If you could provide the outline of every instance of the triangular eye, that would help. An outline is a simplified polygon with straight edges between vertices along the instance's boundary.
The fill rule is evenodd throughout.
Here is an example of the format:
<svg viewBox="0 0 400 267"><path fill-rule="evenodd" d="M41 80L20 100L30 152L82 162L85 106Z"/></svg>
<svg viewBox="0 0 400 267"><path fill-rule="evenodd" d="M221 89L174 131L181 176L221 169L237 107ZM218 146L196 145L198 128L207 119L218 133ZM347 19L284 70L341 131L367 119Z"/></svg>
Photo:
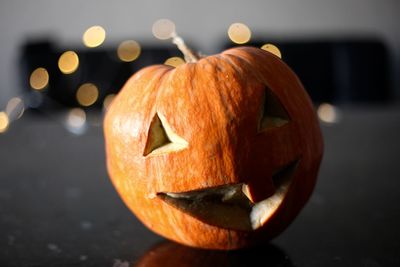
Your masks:
<svg viewBox="0 0 400 267"><path fill-rule="evenodd" d="M261 114L260 118L259 131L262 131L281 126L289 122L290 120L289 116L285 109L279 100L272 92L267 86L265 89L263 105L261 109Z"/></svg>
<svg viewBox="0 0 400 267"><path fill-rule="evenodd" d="M148 132L148 136L143 156L153 155L157 155L181 150L187 147L188 145L187 141L182 138L175 133L168 124L165 118L160 114L156 113L151 122L150 127Z"/></svg>

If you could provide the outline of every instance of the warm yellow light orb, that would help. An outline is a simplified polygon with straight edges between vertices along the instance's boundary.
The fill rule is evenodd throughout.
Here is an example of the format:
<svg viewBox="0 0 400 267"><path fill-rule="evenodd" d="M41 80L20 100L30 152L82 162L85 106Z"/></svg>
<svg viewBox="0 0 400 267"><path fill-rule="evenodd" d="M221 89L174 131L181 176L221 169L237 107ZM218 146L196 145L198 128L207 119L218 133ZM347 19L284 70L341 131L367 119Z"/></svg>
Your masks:
<svg viewBox="0 0 400 267"><path fill-rule="evenodd" d="M85 46L92 48L100 46L104 41L106 37L106 32L104 28L100 26L96 25L89 28L84 32L82 39Z"/></svg>
<svg viewBox="0 0 400 267"><path fill-rule="evenodd" d="M170 57L172 58L168 58L164 63L166 65L168 65L174 67L178 67L178 66L186 63L185 60L180 57Z"/></svg>
<svg viewBox="0 0 400 267"><path fill-rule="evenodd" d="M260 48L267 51L275 55L280 58L282 58L281 52L280 51L278 47L272 44L265 44Z"/></svg>
<svg viewBox="0 0 400 267"><path fill-rule="evenodd" d="M117 53L120 60L126 62L130 62L136 60L139 56L141 52L141 48L138 42L137 42L133 40L128 40L123 42L118 46Z"/></svg>
<svg viewBox="0 0 400 267"><path fill-rule="evenodd" d="M0 133L1 133L5 132L8 128L9 124L9 119L7 113L3 112L0 112Z"/></svg>
<svg viewBox="0 0 400 267"><path fill-rule="evenodd" d="M79 58L76 52L72 51L66 51L60 56L58 62L58 66L61 72L65 74L70 74L76 71L79 65Z"/></svg>
<svg viewBox="0 0 400 267"><path fill-rule="evenodd" d="M86 83L82 85L81 85L78 90L76 94L76 98L79 104L86 107L92 105L97 101L99 94L98 88L93 84L91 83Z"/></svg>
<svg viewBox="0 0 400 267"><path fill-rule="evenodd" d="M251 31L248 26L242 23L235 23L231 24L228 30L228 35L232 42L236 43L237 44L244 44L248 42L250 40L251 36Z"/></svg>
<svg viewBox="0 0 400 267"><path fill-rule="evenodd" d="M36 90L41 90L45 88L48 84L49 80L49 76L48 71L44 68L41 67L36 69L31 73L30 78L30 87Z"/></svg>
<svg viewBox="0 0 400 267"><path fill-rule="evenodd" d="M323 103L318 107L317 112L318 116L320 119L322 121L330 124L338 122L339 118L338 113L336 107L328 103Z"/></svg>

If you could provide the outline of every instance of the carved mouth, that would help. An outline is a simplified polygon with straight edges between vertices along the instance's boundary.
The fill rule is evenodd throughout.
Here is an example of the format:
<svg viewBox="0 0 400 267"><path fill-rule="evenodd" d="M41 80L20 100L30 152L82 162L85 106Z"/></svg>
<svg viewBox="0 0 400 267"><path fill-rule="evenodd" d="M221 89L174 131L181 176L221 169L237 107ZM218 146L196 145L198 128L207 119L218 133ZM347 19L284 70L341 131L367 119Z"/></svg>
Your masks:
<svg viewBox="0 0 400 267"><path fill-rule="evenodd" d="M229 229L248 231L256 230L263 225L269 219L282 203L287 193L291 183L294 171L297 165L298 161L288 165L273 175L273 180L275 188L275 193L262 201L255 203L251 202L245 193L245 183L232 184L209 188L177 193L165 192L156 194L159 198L176 208L196 218L205 223L216 226Z"/></svg>

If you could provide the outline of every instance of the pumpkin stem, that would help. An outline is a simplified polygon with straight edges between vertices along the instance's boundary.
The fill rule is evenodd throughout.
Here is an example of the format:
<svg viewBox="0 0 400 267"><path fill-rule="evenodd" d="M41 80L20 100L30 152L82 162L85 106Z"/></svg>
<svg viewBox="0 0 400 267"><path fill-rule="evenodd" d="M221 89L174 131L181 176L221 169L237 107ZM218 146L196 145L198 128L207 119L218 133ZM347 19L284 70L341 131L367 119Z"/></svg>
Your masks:
<svg viewBox="0 0 400 267"><path fill-rule="evenodd" d="M191 50L185 43L183 39L174 32L172 35L172 41L178 48L183 54L186 62L191 63L197 62L200 58L200 56L196 53Z"/></svg>

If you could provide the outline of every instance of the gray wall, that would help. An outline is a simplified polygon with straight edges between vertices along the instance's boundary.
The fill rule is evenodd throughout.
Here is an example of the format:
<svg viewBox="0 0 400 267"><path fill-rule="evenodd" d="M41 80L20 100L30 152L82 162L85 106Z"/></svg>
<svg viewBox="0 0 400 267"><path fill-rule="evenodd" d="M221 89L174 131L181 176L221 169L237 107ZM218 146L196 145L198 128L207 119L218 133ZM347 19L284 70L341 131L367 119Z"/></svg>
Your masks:
<svg viewBox="0 0 400 267"><path fill-rule="evenodd" d="M152 23L159 18L169 18L175 21L179 34L192 41L205 53L215 53L217 46L226 36L226 30L232 22L244 22L256 33L265 33L280 37L304 37L363 34L371 34L382 38L389 46L397 63L400 59L400 1L394 0L338 0L334 1L308 0L243 1L237 0L222 1L214 0L192 1L165 0L119 1L96 0L74 1L38 0L29 1L11 0L0 0L0 110L4 108L9 98L19 93L16 66L19 45L27 38L53 34L64 46L79 44L84 30L91 25L100 24L107 30L107 39L105 45L112 44L125 38L143 39L156 41L151 34ZM400 89L396 94L400 97ZM396 70L400 70L399 63Z"/></svg>

